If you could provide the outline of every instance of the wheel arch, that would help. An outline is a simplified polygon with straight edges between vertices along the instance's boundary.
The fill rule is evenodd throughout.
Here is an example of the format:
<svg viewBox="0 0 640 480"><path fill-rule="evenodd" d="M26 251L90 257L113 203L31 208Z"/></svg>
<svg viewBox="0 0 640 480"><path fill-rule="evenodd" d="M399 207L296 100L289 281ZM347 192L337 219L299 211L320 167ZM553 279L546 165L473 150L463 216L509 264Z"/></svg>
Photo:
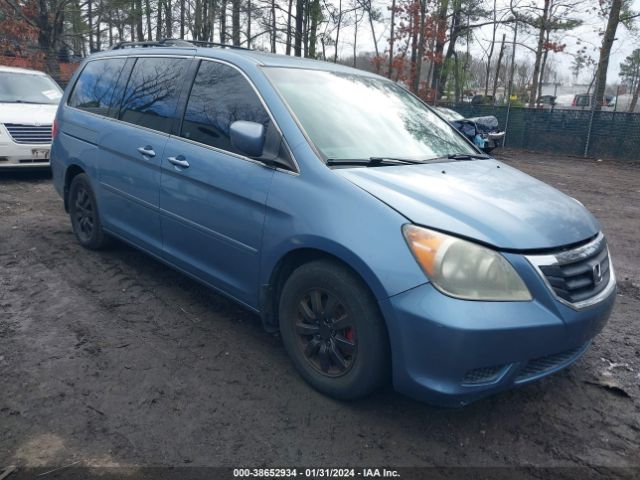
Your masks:
<svg viewBox="0 0 640 480"><path fill-rule="evenodd" d="M67 213L69 212L69 190L71 183L76 176L86 172L80 165L74 163L70 165L66 168L65 173L63 191L64 208Z"/></svg>
<svg viewBox="0 0 640 480"><path fill-rule="evenodd" d="M312 261L324 259L336 262L353 272L369 290L375 299L379 300L388 296L383 286L377 277L367 264L352 252L343 247L329 249L316 246L307 246L291 249L282 254L269 270L269 274L266 283L261 283L259 300L261 317L266 330L272 332L278 331L278 301L284 284L294 270L303 265Z"/></svg>

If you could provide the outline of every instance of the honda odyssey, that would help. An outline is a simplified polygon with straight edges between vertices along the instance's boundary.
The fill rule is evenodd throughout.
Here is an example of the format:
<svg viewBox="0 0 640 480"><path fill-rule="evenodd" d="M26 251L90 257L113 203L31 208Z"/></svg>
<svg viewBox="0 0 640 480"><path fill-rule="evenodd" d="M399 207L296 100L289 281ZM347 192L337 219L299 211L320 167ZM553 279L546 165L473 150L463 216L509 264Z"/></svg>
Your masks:
<svg viewBox="0 0 640 480"><path fill-rule="evenodd" d="M300 375L317 390L339 399L361 398L391 379L397 391L434 404L460 406L490 394L534 381L570 365L582 355L609 317L615 298L615 279L607 244L598 222L580 202L480 151L422 101L392 81L373 74L332 63L182 41L125 44L86 59L67 88L56 116L51 161L54 185L62 197L78 242L89 249L103 248L112 237L128 243L258 313L267 331L279 331L286 350Z"/></svg>

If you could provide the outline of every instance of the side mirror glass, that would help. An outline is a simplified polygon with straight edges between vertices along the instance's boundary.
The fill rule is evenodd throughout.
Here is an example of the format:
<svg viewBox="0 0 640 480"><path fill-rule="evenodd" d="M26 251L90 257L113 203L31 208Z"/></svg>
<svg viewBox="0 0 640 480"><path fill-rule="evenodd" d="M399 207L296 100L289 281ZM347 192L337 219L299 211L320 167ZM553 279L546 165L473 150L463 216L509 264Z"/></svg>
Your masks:
<svg viewBox="0 0 640 480"><path fill-rule="evenodd" d="M265 142L265 129L263 125L257 122L243 121L235 121L230 126L230 138L232 146L237 150L250 157L258 157L262 156Z"/></svg>

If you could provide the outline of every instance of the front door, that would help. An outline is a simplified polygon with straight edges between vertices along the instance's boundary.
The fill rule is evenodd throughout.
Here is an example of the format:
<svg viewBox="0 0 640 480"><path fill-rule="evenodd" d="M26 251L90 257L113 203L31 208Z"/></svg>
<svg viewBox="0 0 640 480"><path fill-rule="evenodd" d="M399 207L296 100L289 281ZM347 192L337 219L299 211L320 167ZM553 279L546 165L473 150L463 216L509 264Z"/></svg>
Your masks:
<svg viewBox="0 0 640 480"><path fill-rule="evenodd" d="M168 260L250 306L258 307L258 279L261 242L267 196L274 170L257 161L245 157L230 144L229 125L238 120L260 122L266 127L267 135L273 134L275 127L250 84L238 70L226 64L202 59L187 103L179 137L171 137L163 154L160 196L161 219L165 255Z"/></svg>

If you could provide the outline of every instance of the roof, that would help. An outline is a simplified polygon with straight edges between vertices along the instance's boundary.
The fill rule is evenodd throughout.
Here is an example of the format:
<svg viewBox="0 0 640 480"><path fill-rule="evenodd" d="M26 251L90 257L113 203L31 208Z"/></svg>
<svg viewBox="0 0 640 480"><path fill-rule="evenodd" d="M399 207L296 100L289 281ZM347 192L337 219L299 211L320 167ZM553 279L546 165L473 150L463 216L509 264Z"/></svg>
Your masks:
<svg viewBox="0 0 640 480"><path fill-rule="evenodd" d="M135 43L127 42L116 45L114 49L99 53L98 56L158 55L159 53L184 55L186 49L193 55L220 59L229 61L248 62L257 66L297 68L341 72L370 76L376 76L375 74L336 63L279 54L274 54L240 47L204 42L195 42L191 45L190 41L166 39L158 42L139 42Z"/></svg>
<svg viewBox="0 0 640 480"><path fill-rule="evenodd" d="M265 66L282 67L301 68L325 70L336 71L351 71L360 74L366 74L371 73L365 71L346 66L341 64L314 59L297 57L288 55L276 54L252 50L241 51L239 50L232 50L235 55L253 58L257 62ZM200 50L213 50L211 49L201 48Z"/></svg>
<svg viewBox="0 0 640 480"><path fill-rule="evenodd" d="M0 72L17 73L30 74L41 75L45 75L47 74L41 71L23 68L17 67L13 67L0 65Z"/></svg>

